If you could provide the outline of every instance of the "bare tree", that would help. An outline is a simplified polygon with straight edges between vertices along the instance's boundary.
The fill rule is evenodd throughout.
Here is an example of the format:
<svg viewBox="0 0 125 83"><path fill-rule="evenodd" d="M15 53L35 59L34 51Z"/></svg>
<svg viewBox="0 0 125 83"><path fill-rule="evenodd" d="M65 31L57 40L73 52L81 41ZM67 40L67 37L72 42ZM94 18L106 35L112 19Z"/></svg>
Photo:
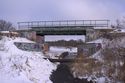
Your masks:
<svg viewBox="0 0 125 83"><path fill-rule="evenodd" d="M124 16L120 19L118 19L116 20L117 28L125 28L125 16Z"/></svg>
<svg viewBox="0 0 125 83"><path fill-rule="evenodd" d="M0 31L7 31L14 30L15 29L12 24L11 22L8 22L4 20L0 20Z"/></svg>

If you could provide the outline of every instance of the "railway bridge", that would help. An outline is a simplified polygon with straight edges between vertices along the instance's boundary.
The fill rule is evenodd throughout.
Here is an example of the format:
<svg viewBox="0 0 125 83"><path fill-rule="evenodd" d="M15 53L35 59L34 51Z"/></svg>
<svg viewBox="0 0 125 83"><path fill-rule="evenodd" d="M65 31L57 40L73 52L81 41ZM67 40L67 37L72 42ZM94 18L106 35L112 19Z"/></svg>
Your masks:
<svg viewBox="0 0 125 83"><path fill-rule="evenodd" d="M101 27L101 28L105 27L109 27L109 22L111 21L107 20L64 20L60 21L39 21L23 22L18 22L18 30L16 31L23 32L32 32L32 31L36 32L36 35L40 37L41 35L41 39L42 37L44 42L44 36L47 35L85 35L86 37L86 39L88 39L88 35L86 34L91 33L92 35L91 30L92 30L97 27Z"/></svg>
<svg viewBox="0 0 125 83"><path fill-rule="evenodd" d="M33 31L37 33L35 34L41 38L42 40L42 37L44 41L44 36L47 35L83 35L87 36L89 30L89 33L93 35L94 34L90 31L93 30L95 28L101 27L101 28L105 27L109 27L109 22L111 21L107 20L64 20L62 21L39 21L23 22L18 22L18 30L16 31L23 32L31 32ZM77 59L56 59L46 58L44 59L48 59L53 62L62 62L60 63L67 62L72 62L77 61L75 60ZM78 61L83 61L81 60L77 60Z"/></svg>
<svg viewBox="0 0 125 83"><path fill-rule="evenodd" d="M39 21L23 22L18 22L18 30L22 31L24 30L33 31L37 31L35 32L39 35L86 35L86 30L95 28L96 27L108 27L109 25L109 20L65 20L61 21Z"/></svg>

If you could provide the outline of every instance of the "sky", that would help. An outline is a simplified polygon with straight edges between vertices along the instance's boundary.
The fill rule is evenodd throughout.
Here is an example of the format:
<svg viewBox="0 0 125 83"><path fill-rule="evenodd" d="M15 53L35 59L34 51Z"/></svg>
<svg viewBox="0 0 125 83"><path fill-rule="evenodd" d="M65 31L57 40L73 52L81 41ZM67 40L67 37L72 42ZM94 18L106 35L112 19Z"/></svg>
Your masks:
<svg viewBox="0 0 125 83"><path fill-rule="evenodd" d="M116 19L120 18L123 16L125 16L125 0L0 0L0 19L3 19L11 22L15 24L15 26L17 22L28 21L34 21L51 20L89 20L104 19L108 19L115 23Z"/></svg>

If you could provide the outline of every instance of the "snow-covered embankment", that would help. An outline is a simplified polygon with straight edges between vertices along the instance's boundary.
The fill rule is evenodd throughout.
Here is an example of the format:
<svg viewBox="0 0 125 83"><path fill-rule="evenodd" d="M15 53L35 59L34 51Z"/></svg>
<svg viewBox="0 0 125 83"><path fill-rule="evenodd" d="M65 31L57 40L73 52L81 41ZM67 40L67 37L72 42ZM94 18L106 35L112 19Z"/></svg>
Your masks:
<svg viewBox="0 0 125 83"><path fill-rule="evenodd" d="M20 42L35 43L31 41L24 38L19 38L13 39L5 37L3 37L1 41L0 39L0 83L52 83L50 79L49 78L51 74L52 71L56 69L56 65L55 65L47 60L44 60L43 57L44 57L42 53L40 52L33 52L23 51L17 48L14 44L14 42Z"/></svg>

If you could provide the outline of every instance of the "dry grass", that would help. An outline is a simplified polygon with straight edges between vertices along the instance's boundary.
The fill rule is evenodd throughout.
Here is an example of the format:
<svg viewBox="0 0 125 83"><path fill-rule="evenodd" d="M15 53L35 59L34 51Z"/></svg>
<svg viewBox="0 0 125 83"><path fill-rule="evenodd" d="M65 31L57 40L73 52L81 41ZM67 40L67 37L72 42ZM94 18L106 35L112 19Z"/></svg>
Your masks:
<svg viewBox="0 0 125 83"><path fill-rule="evenodd" d="M102 51L102 53L104 56L103 55L104 65L107 69L105 71L105 75L112 79L114 82L119 81L125 82L125 65L124 61L125 63L125 58L123 54L125 52L125 48L119 47L115 48L107 48Z"/></svg>
<svg viewBox="0 0 125 83"><path fill-rule="evenodd" d="M125 83L125 49L119 42L121 41L118 39L113 39L113 41L108 42L108 44L104 47L106 48L103 48L101 52L103 61L101 62L98 61L98 60L91 58L90 58L84 55L79 55L77 58L81 60L76 60L72 65L71 69L72 71L75 75L76 76L87 76L85 75L89 76L94 75L97 77L104 76L108 77L111 81L111 83L117 83L118 81L124 83Z"/></svg>
<svg viewBox="0 0 125 83"><path fill-rule="evenodd" d="M94 71L99 71L101 67L99 67L103 64L99 62L95 59L91 58L90 58L86 56L82 55L80 55L76 58L78 59L72 64L71 71L74 72L75 72L75 76L79 76L92 75L93 72L94 74ZM99 75L100 75L100 72L95 73Z"/></svg>

